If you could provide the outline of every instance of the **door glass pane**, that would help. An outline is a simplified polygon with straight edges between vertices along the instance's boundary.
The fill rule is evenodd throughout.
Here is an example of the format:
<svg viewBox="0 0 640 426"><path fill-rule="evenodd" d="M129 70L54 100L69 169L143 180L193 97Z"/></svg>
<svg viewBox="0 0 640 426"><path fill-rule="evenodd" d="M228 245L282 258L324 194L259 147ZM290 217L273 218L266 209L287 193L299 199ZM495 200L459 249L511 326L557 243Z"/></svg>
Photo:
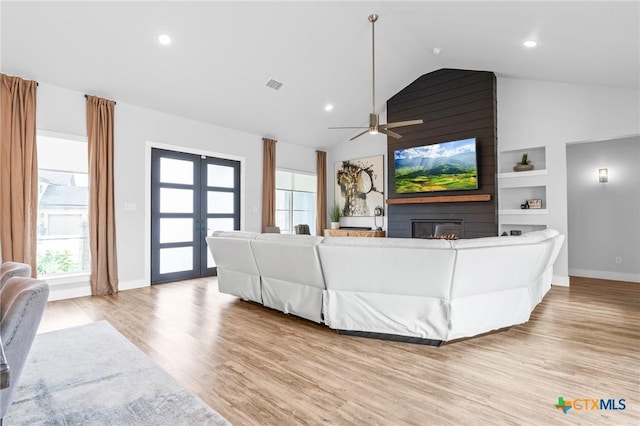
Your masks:
<svg viewBox="0 0 640 426"><path fill-rule="evenodd" d="M160 243L189 242L193 241L193 218L160 218Z"/></svg>
<svg viewBox="0 0 640 426"><path fill-rule="evenodd" d="M208 234L211 235L212 232L220 230L221 231L230 231L234 230L234 218L208 218L207 221Z"/></svg>
<svg viewBox="0 0 640 426"><path fill-rule="evenodd" d="M295 173L293 181L293 189L299 191L316 192L317 187L317 177L314 175L299 174Z"/></svg>
<svg viewBox="0 0 640 426"><path fill-rule="evenodd" d="M276 190L276 209L279 210L289 210L290 208L291 191L281 190Z"/></svg>
<svg viewBox="0 0 640 426"><path fill-rule="evenodd" d="M293 210L315 210L316 198L316 194L308 192L301 192L293 191Z"/></svg>
<svg viewBox="0 0 640 426"><path fill-rule="evenodd" d="M290 222L290 210L276 210L275 215L275 224L279 227L282 234L287 234L291 233Z"/></svg>
<svg viewBox="0 0 640 426"><path fill-rule="evenodd" d="M194 165L192 161L186 161L168 158L160 158L160 181L164 183L173 183L193 185Z"/></svg>
<svg viewBox="0 0 640 426"><path fill-rule="evenodd" d="M315 212L307 211L293 211L293 225L306 224L311 228L315 228Z"/></svg>
<svg viewBox="0 0 640 426"><path fill-rule="evenodd" d="M293 173L279 170L276 170L276 188L278 189L293 190Z"/></svg>
<svg viewBox="0 0 640 426"><path fill-rule="evenodd" d="M224 192L208 191L208 204L207 213L223 213L230 214L234 213L234 193L230 192Z"/></svg>
<svg viewBox="0 0 640 426"><path fill-rule="evenodd" d="M234 188L235 185L234 180L234 168L232 167L209 164L207 168L207 185L211 186L229 188Z"/></svg>
<svg viewBox="0 0 640 426"><path fill-rule="evenodd" d="M163 274L182 271L188 271L193 269L193 247L179 247L177 248L170 248L160 249L160 274Z"/></svg>
<svg viewBox="0 0 640 426"><path fill-rule="evenodd" d="M187 189L161 188L160 191L160 213L193 213L193 190Z"/></svg>

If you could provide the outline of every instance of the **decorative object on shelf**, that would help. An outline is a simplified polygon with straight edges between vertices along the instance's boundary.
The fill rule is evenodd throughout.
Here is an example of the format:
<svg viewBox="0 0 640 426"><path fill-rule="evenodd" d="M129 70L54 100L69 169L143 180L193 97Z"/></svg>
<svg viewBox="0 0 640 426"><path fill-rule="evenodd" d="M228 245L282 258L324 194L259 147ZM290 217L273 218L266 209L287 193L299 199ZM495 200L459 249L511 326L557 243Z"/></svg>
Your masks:
<svg viewBox="0 0 640 426"><path fill-rule="evenodd" d="M606 168L603 168L599 169L599 182L602 183L607 183L608 181L608 169Z"/></svg>
<svg viewBox="0 0 640 426"><path fill-rule="evenodd" d="M339 224L341 213L340 207L339 207L336 203L330 212L331 225L331 229L339 229L340 227L340 222Z"/></svg>
<svg viewBox="0 0 640 426"><path fill-rule="evenodd" d="M382 230L382 227L377 225L377 218L383 215L383 207L381 206L376 206L374 210L374 226L376 230Z"/></svg>
<svg viewBox="0 0 640 426"><path fill-rule="evenodd" d="M520 236L522 233L522 231L520 230L511 230L510 233L511 236Z"/></svg>
<svg viewBox="0 0 640 426"><path fill-rule="evenodd" d="M520 205L521 210L522 209L529 209L530 207L528 203L529 202L526 202Z"/></svg>
<svg viewBox="0 0 640 426"><path fill-rule="evenodd" d="M534 166L532 165L530 160L528 160L528 154L526 151L522 156L522 157L521 161L514 166L513 170L517 172L528 171L534 170Z"/></svg>
<svg viewBox="0 0 640 426"><path fill-rule="evenodd" d="M527 200L526 204L528 205L528 208L533 209L541 209L542 207L542 200L540 199L529 199L531 200Z"/></svg>
<svg viewBox="0 0 640 426"><path fill-rule="evenodd" d="M374 216L374 206L384 205L384 178L383 174L384 166L384 155L338 162L336 164L336 171L334 191L334 204L340 207L340 215L348 217L359 216Z"/></svg>
<svg viewBox="0 0 640 426"><path fill-rule="evenodd" d="M508 236L507 232L505 231L500 235L503 236Z"/></svg>

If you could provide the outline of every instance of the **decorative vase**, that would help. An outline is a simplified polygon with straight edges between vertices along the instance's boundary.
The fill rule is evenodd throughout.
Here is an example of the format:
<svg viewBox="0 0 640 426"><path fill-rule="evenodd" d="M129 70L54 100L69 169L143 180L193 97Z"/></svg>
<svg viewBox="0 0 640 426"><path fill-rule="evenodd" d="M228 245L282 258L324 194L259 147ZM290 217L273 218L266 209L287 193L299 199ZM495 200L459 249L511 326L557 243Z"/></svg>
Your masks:
<svg viewBox="0 0 640 426"><path fill-rule="evenodd" d="M331 229L340 229L340 223L338 222L331 222Z"/></svg>
<svg viewBox="0 0 640 426"><path fill-rule="evenodd" d="M531 164L525 164L517 163L513 168L514 172L530 171L534 169L534 166Z"/></svg>

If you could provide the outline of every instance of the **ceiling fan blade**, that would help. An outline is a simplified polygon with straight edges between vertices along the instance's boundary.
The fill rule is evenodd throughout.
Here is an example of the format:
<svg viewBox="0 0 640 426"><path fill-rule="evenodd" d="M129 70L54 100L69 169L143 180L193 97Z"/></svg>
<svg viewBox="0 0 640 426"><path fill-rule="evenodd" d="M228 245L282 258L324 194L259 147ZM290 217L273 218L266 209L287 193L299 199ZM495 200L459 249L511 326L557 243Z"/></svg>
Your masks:
<svg viewBox="0 0 640 426"><path fill-rule="evenodd" d="M364 126L361 126L357 127L330 127L327 129L367 129L369 128Z"/></svg>
<svg viewBox="0 0 640 426"><path fill-rule="evenodd" d="M415 120L410 120L398 122L389 123L385 125L382 126L387 129L392 128L421 124L423 124L423 120L421 119L417 119Z"/></svg>
<svg viewBox="0 0 640 426"><path fill-rule="evenodd" d="M394 132L390 130L386 129L379 129L379 132L385 134L392 137L396 139L398 139L402 137L401 135Z"/></svg>
<svg viewBox="0 0 640 426"><path fill-rule="evenodd" d="M368 127L367 130L364 131L355 136L348 140L351 141L369 132L369 131Z"/></svg>

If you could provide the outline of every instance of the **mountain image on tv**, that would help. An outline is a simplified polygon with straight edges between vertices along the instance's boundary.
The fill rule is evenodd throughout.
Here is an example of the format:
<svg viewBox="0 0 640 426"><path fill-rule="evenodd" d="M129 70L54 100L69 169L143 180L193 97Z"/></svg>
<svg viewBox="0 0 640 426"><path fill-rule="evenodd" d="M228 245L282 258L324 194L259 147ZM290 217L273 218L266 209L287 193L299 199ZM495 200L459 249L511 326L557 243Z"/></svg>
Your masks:
<svg viewBox="0 0 640 426"><path fill-rule="evenodd" d="M477 171L476 140L472 138L463 140L397 150L394 152L395 178L396 193L411 193L478 189Z"/></svg>

